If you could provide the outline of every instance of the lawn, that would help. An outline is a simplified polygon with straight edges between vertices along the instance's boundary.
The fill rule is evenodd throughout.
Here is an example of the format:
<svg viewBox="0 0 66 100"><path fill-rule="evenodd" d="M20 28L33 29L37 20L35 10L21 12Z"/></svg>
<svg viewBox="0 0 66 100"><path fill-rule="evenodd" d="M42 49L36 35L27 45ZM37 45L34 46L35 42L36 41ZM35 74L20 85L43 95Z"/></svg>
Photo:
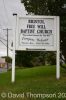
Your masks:
<svg viewBox="0 0 66 100"><path fill-rule="evenodd" d="M11 83L11 71L9 71L6 73L1 73L0 76L0 100L66 100L66 70L65 70L61 68L61 76L59 80L56 80L56 71L55 73L56 69L55 66L42 66L38 67L31 68L21 69L16 69L16 79L15 83Z"/></svg>

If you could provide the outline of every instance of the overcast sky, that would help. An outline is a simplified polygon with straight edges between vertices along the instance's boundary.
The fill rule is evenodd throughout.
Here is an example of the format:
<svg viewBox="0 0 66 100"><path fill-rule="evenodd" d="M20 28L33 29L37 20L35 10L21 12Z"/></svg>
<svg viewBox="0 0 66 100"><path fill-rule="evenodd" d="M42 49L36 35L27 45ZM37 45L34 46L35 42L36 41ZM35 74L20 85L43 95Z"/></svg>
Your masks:
<svg viewBox="0 0 66 100"><path fill-rule="evenodd" d="M27 14L27 11L25 11L25 8L24 5L21 2L20 0L0 0L0 56L4 55L4 56L7 55L7 52L6 52L6 46L5 45L7 45L7 42L5 41L7 39L7 36L6 35L7 35L6 30L3 30L3 29L10 28L12 29L12 25L13 25L13 13L17 13L19 16L26 15ZM9 31L9 47L12 41L13 38L12 30ZM11 53L12 51L9 51L9 54L10 56L13 56L11 55L12 53ZM2 42L4 42L2 43ZM5 43L3 44L3 43ZM4 44L6 44L4 45ZM5 40L4 39L5 39ZM1 41L2 41L2 42Z"/></svg>

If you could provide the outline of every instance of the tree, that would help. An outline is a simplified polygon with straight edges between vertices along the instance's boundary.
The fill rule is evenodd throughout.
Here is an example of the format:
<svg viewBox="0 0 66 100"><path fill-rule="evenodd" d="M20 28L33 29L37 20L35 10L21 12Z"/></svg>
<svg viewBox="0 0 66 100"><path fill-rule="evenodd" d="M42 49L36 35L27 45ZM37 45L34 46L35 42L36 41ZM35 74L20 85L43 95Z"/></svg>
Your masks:
<svg viewBox="0 0 66 100"><path fill-rule="evenodd" d="M64 8L64 4L66 3L66 0L21 0L22 4L23 2L26 10L27 10L28 14L43 15L55 15L60 16L60 44L62 52L62 54L63 54L65 58L65 63L66 61L66 15L65 11L66 13L66 8Z"/></svg>
<svg viewBox="0 0 66 100"><path fill-rule="evenodd" d="M56 15L60 14L60 12L62 8L63 4L63 0L21 0L22 2L23 4L24 2L25 9L26 9L28 13L34 13L36 15L49 15L47 14L51 15L49 14Z"/></svg>

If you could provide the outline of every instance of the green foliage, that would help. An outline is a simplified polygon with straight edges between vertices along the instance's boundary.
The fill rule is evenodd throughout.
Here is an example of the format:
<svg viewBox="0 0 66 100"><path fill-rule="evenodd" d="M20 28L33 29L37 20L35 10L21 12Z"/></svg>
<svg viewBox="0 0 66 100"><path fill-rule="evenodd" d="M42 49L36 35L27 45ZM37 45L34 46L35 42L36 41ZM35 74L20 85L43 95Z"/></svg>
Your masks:
<svg viewBox="0 0 66 100"><path fill-rule="evenodd" d="M46 52L46 57L45 58L48 64L53 65L57 64L56 63L56 52L48 52L47 54Z"/></svg>
<svg viewBox="0 0 66 100"><path fill-rule="evenodd" d="M18 51L16 54L16 65L19 66L30 67L43 65L48 64L52 64L53 66L56 62L55 57L55 52L50 52L46 53L48 52L36 51Z"/></svg>
<svg viewBox="0 0 66 100"><path fill-rule="evenodd" d="M61 15L61 11L64 3L64 0L48 0L48 8L50 12L51 15L55 15L60 16Z"/></svg>
<svg viewBox="0 0 66 100"><path fill-rule="evenodd" d="M22 2L23 4L24 2L25 9L26 9L28 13L34 13L36 15L48 15L49 14L56 15L60 14L61 8L62 10L63 2L65 1L61 0L21 0Z"/></svg>
<svg viewBox="0 0 66 100"><path fill-rule="evenodd" d="M28 12L28 13L32 13L31 12L35 14L36 15L42 15L46 13L48 13L48 8L47 10L48 5L47 4L47 0L22 0L22 3L24 3L25 7Z"/></svg>
<svg viewBox="0 0 66 100"><path fill-rule="evenodd" d="M62 53L63 54L65 58L65 63L66 61L66 14L63 14L61 17L61 22L60 23L61 27L60 25L61 31L60 30L61 34L60 37L61 41L60 43L61 47Z"/></svg>

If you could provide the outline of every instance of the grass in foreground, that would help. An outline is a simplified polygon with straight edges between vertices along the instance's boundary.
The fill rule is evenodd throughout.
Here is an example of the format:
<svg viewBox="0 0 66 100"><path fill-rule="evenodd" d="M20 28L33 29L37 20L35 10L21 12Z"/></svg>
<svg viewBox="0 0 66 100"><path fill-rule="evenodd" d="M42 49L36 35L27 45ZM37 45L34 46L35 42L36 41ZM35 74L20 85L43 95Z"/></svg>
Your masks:
<svg viewBox="0 0 66 100"><path fill-rule="evenodd" d="M11 71L9 71L6 73L4 73L0 74L0 95L1 93L0 97L0 100L66 100L66 71L62 69L61 70L61 78L58 80L56 80L56 71L55 73L56 69L55 66L41 66L39 67L30 68L24 69L16 69L16 79L15 83L11 83ZM38 97L35 96L37 95L33 95L33 97L28 96L27 98L27 93L30 92L34 94L44 94L43 96L38 98ZM50 97L44 97L48 95L45 94L55 94L54 97L48 96ZM4 91L6 93L6 97L2 98L2 96L1 96ZM23 97L20 97L18 94L23 94ZM17 94L17 96L18 97L14 97L14 95L12 94ZM9 96L8 98L8 93L10 93Z"/></svg>

